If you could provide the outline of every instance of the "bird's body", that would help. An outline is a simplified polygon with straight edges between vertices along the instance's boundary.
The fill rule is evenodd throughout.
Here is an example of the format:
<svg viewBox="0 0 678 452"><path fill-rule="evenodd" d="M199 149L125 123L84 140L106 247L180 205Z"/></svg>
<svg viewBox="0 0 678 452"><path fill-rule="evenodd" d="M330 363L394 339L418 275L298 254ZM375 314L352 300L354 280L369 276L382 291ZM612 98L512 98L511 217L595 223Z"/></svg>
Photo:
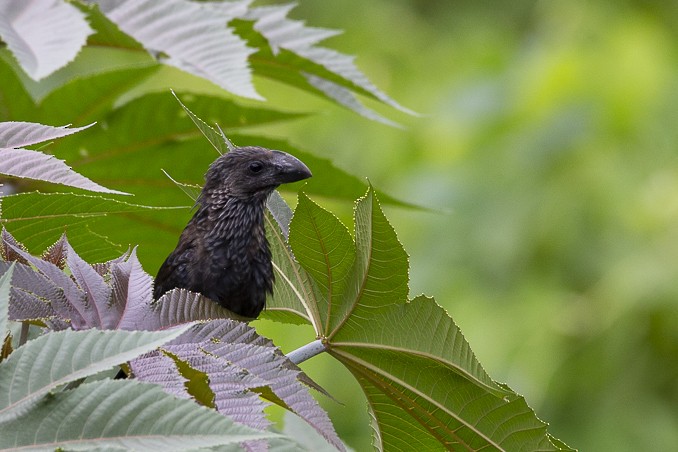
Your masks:
<svg viewBox="0 0 678 452"><path fill-rule="evenodd" d="M271 261L271 255L265 234L264 217L266 199L279 184L310 178L311 173L301 161L287 154L258 147L244 147L235 149L217 159L210 167L205 177L206 182L198 200L198 208L182 233L176 248L163 263L155 279L154 299L158 299L166 292L174 288L182 288L200 293L239 315L247 317L257 317L264 307L267 294L271 293L274 279Z"/></svg>

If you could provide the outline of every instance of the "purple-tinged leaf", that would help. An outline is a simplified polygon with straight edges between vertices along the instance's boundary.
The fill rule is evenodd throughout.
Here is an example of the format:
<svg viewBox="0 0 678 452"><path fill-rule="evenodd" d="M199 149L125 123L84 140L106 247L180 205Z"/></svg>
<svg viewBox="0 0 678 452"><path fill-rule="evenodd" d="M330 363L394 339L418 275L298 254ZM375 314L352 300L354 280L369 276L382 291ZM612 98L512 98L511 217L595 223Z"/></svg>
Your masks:
<svg viewBox="0 0 678 452"><path fill-rule="evenodd" d="M65 304L53 303L53 307L60 318L70 320L74 329L78 330L87 328L96 322L92 316L92 310L87 307L85 295L70 277L65 274L55 265L32 256L28 253L10 245L11 247L32 265L36 267L39 272L63 291L66 300Z"/></svg>
<svg viewBox="0 0 678 452"><path fill-rule="evenodd" d="M116 263L112 263L108 268L108 272L110 276L110 284L112 289L111 298L109 305L111 310L115 311L117 315L117 326L119 329L129 298L129 281L132 269L132 262L118 262Z"/></svg>
<svg viewBox="0 0 678 452"><path fill-rule="evenodd" d="M91 264L94 269L98 273L102 276L106 276L111 270L111 266L114 264L118 264L127 260L131 254L131 251L128 247L128 250L120 256L103 263L97 263Z"/></svg>
<svg viewBox="0 0 678 452"><path fill-rule="evenodd" d="M92 311L91 319L95 322L87 325L90 327L97 327L103 329L113 329L117 323L119 316L113 311L108 308L109 300L111 296L112 289L105 281L103 277L96 272L91 266L80 257L64 238L64 246L67 252L67 265L77 284L85 294L87 305Z"/></svg>
<svg viewBox="0 0 678 452"><path fill-rule="evenodd" d="M26 251L25 245L19 242L3 227L2 231L0 234L0 258L6 262L15 261L25 264L28 262L18 253L13 249L17 248L23 251Z"/></svg>
<svg viewBox="0 0 678 452"><path fill-rule="evenodd" d="M266 386L267 383L245 369L233 364L227 356L219 356L206 353L200 343L188 343L162 347L195 369L206 374L209 380L209 386L214 395L214 403L217 410L221 413L238 422L251 427L263 430L269 427L271 423L266 417L263 411L267 404L260 399L258 394L249 389Z"/></svg>
<svg viewBox="0 0 678 452"><path fill-rule="evenodd" d="M163 329L193 321L229 318L242 318L220 306L213 301L199 294L182 289L173 289L165 294L157 301L128 306L119 326L120 329L135 329L156 330Z"/></svg>
<svg viewBox="0 0 678 452"><path fill-rule="evenodd" d="M113 306L123 306L116 328L126 330L142 330L153 331L161 329L160 323L150 308L153 299L152 294L152 277L144 271L137 257L135 247L127 261L113 264L111 273L113 278L116 278L114 286L120 286L116 290L116 298L112 302Z"/></svg>
<svg viewBox="0 0 678 452"><path fill-rule="evenodd" d="M49 247L44 251L41 257L42 259L55 265L63 270L65 268L67 252L67 241L65 233L59 238L59 240Z"/></svg>
<svg viewBox="0 0 678 452"><path fill-rule="evenodd" d="M52 318L56 316L55 312L49 304L32 293L12 287L11 292L11 301L9 311L9 320L20 321L34 320Z"/></svg>
<svg viewBox="0 0 678 452"><path fill-rule="evenodd" d="M301 370L289 361L269 340L258 335L254 329L243 323L227 319L220 319L208 323L196 325L163 347L181 357L182 344L198 343L205 352L227 360L233 366L244 369L251 374L266 382L266 386L293 411L318 431L331 444L344 451L343 444L337 435L327 414L318 404L299 380Z"/></svg>
<svg viewBox="0 0 678 452"><path fill-rule="evenodd" d="M72 61L86 42L88 36L93 33L82 12L69 3L51 0L35 0L31 1L10 1L0 2L0 36L17 59L24 70L32 79L37 81L49 75Z"/></svg>
<svg viewBox="0 0 678 452"><path fill-rule="evenodd" d="M9 319L17 321L40 319L55 317L56 313L53 308L53 304L66 302L63 292L50 281L27 265L15 262L15 266L11 291L11 302L9 306ZM9 267L9 262L0 262L0 274L4 273Z"/></svg>
<svg viewBox="0 0 678 452"><path fill-rule="evenodd" d="M94 125L95 123L82 127L67 128L69 126L55 127L38 123L22 122L8 121L10 122L0 122L0 148L19 148L55 139L76 133L86 129Z"/></svg>
<svg viewBox="0 0 678 452"><path fill-rule="evenodd" d="M164 391L181 398L191 398L185 386L187 380L180 374L174 361L169 357L156 350L143 355L131 361L129 365L133 375L139 380L157 384L163 387Z"/></svg>

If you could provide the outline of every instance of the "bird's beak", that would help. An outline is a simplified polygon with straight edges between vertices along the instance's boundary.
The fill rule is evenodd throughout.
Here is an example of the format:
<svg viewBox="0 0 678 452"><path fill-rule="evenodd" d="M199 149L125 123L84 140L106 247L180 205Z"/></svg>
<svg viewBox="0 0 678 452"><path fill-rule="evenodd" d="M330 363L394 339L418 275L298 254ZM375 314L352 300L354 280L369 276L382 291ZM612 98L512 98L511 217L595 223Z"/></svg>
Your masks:
<svg viewBox="0 0 678 452"><path fill-rule="evenodd" d="M308 167L300 160L286 153L278 151L275 158L274 164L277 171L276 177L279 183L287 183L294 182L310 178L312 174Z"/></svg>

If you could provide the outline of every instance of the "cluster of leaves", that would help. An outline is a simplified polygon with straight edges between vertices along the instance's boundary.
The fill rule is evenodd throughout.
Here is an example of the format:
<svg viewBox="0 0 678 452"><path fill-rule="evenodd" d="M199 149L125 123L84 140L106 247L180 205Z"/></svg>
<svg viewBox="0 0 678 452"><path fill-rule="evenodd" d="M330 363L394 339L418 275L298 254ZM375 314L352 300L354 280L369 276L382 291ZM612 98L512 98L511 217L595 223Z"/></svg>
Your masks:
<svg viewBox="0 0 678 452"><path fill-rule="evenodd" d="M229 419L189 401L164 395L159 386L142 382L104 380L78 385L83 379L108 369L117 364L154 350L159 346L180 336L191 328L189 324L182 327L153 332L131 331L104 331L96 329L81 331L68 330L47 334L28 342L7 355L9 346L6 340L0 367L0 423L3 433L0 437L0 448L4 450L22 447L55 448L142 448L163 447L171 450L228 444L267 438L273 436L234 423ZM4 275L0 279L0 335L7 336L8 312L12 306L10 293L17 291L11 281L29 278L36 273L23 264L3 262Z"/></svg>
<svg viewBox="0 0 678 452"><path fill-rule="evenodd" d="M70 77L57 71L75 59L85 46L99 50L106 47L115 47L118 52L145 49L150 55L139 55L136 64L150 68L160 63L208 80L227 91L246 98L263 100L251 81L253 73L316 93L370 118L389 124L394 124L360 103L354 94L363 95L406 112L411 113L372 84L355 65L352 57L318 45L321 41L338 33L334 30L310 27L286 17L295 4L280 6L250 7L253 0L239 0L224 2L198 2L183 0L156 2L152 0L85 0L78 2L41 2L37 4L18 2L3 4L0 10L0 36L26 73L34 82L48 78L41 86L32 85L31 94L39 101ZM34 33L36 27L40 27L42 33ZM61 37L57 42L52 39L55 35Z"/></svg>
<svg viewBox="0 0 678 452"><path fill-rule="evenodd" d="M421 447L491 447L508 450L524 447L543 450L562 450L561 444L546 433L546 425L538 420L521 396L494 382L481 367L454 321L431 299L424 297L408 300L408 263L406 254L380 208L372 188L355 206L355 239L338 219L301 193L295 215L278 195L269 201L268 231L278 278L265 316L282 321L311 323L324 348L352 372L368 396L378 447L404 447L414 440L401 434L407 430ZM199 295L176 289L152 303L152 278L143 271L134 251L106 263L90 266L75 253L64 237L46 251L41 260L32 256L10 235L4 231L2 252L6 262L16 260L19 270L13 282L10 319L20 321L41 321L52 329L85 328L156 330L195 320L228 317L232 315ZM298 383L299 369L242 323L223 319L201 324L157 350L130 361L129 367L138 379L159 383L168 393L182 397L193 397L240 422L261 429L269 425L263 414L258 389L265 387L284 405L303 417L337 447L342 447L327 417ZM196 122L211 142L216 140L217 133L196 118ZM200 388L198 374L207 378ZM71 277L62 272L66 266Z"/></svg>
<svg viewBox="0 0 678 452"><path fill-rule="evenodd" d="M134 250L114 260L90 266L76 254L64 235L39 258L32 256L4 229L2 235L0 273L11 276L10 302L8 310L9 320L38 323L52 330L97 331L90 334L121 348L114 357L99 356L99 360L88 364L92 368L85 373L74 371L58 378L48 368L65 365L53 355L77 358L96 356L103 342L92 342L69 333L74 339L72 344L61 334L52 333L30 342L9 356L7 367L22 359L32 360L28 370L17 363L2 374L9 398L0 414L2 422L44 422L42 415L54 416L49 409L26 414L26 405L52 389L127 361L135 380L159 384L169 393L181 398L194 398L239 423L264 431L270 424L263 413L264 404L259 396L267 397L299 415L341 450L342 446L325 414L300 382L314 384L271 343L245 324L230 318L233 314L197 294L181 290L173 290L154 303L152 297L152 277L143 271ZM153 340L148 346L134 348L123 338L117 343L110 331L166 331L174 333L159 337L140 334ZM64 417L66 425L85 423L105 424L111 413L100 412ZM50 373L50 386L30 386L30 378L39 373ZM111 437L100 438L99 446L106 445ZM81 348L83 344L92 347L92 355ZM219 319L192 325L193 320ZM12 444L37 446L41 442L33 442ZM197 374L207 376L203 382ZM13 388L19 381L21 389Z"/></svg>
<svg viewBox="0 0 678 452"><path fill-rule="evenodd" d="M169 92L172 87L195 113L212 123L219 123L239 145L258 145L290 152L312 167L316 178L306 188L309 193L352 201L365 192L365 182L332 165L330 161L300 150L281 140L243 133L245 128L298 118L304 115L237 103L217 87L248 86L231 91L241 95L253 93L252 75L265 77L305 91L326 96L307 82L304 74L328 80L353 93L392 103L354 67L351 58L317 45L320 40L334 32L307 27L286 17L290 7L249 8L248 2L201 3L177 0L169 2L42 2L8 2L0 5L0 37L7 46L0 53L0 120L53 124L95 125L53 143L48 152L64 160L84 176L112 188L108 193L123 192L135 195L134 204L109 197L92 197L78 192L39 195L35 190L52 191L51 187L28 180L13 181L18 194L3 200L3 221L29 249L41 250L50 245L66 227L72 243L88 261L105 261L122 253L130 243L145 243L139 251L140 260L150 268L159 266L187 219L188 207L178 191L172 199L172 182L159 170L165 167L174 178L200 186L205 169L215 156L210 152L200 152L205 143ZM8 143L5 148L18 148L39 142L33 139L27 143ZM216 61L228 55L241 63ZM399 201L382 194L380 199L394 204ZM186 210L159 209L169 204ZM163 39L154 40L152 31L156 30ZM60 36L58 46L53 45L52 36ZM186 37L196 35L201 39L186 41ZM48 141L60 135L42 136ZM16 175L16 171L3 171L7 175ZM288 189L298 190L299 183Z"/></svg>
<svg viewBox="0 0 678 452"><path fill-rule="evenodd" d="M19 346L1 365L0 387L9 397L0 403L2 428L14 432L1 447L37 446L124 447L194 448L236 443L255 450L277 443L262 412L265 398L300 415L338 449L343 447L328 419L301 383L316 385L268 341L218 307L195 294L177 290L152 303L152 278L142 270L141 262L157 264L176 240L189 212L185 207L161 207L173 183L194 196L212 154L195 152L205 136L219 152L228 151L225 138L198 118L233 129L295 118L299 115L239 105L221 96L208 96L208 85L178 76L177 68L243 97L259 98L252 84L252 72L331 99L371 118L390 123L358 103L355 93L402 108L372 85L353 65L351 58L316 44L334 32L304 26L286 17L290 7L250 7L249 1L215 2L102 0L94 2L32 2L10 2L0 5L0 36L12 53L0 49L0 119L19 121L0 125L0 172L18 178L11 185L24 192L1 197L1 223L13 232L4 234L1 291L11 319L57 330ZM234 142L289 150L311 167L315 177L305 188L294 214L277 192L269 201L267 228L277 279L264 316L276 321L312 324L321 347L350 370L367 394L377 449L427 449L570 450L549 434L522 397L488 377L450 316L432 300L423 296L408 300L408 258L382 211L375 190L321 158L296 150L284 142L229 132ZM354 237L334 215L312 202L308 195L356 199ZM80 381L124 362L137 381ZM58 138L49 150L78 168L77 173L56 159L24 147ZM76 190L66 193L39 193L43 181L68 185ZM239 425L177 397L194 399L251 428ZM96 126L68 129L37 125L96 122ZM187 106L177 104L164 88L178 87ZM65 229L69 232L37 259L27 251L47 248ZM147 170L166 166L180 182ZM124 192L136 195L136 205L112 197ZM140 249L121 255L125 243L144 243ZM127 413L120 422L98 405ZM151 391L141 381L157 383L167 392ZM21 436L49 424L40 437ZM47 36L64 36L56 50ZM141 419L161 419L147 429ZM383 202L399 202L380 193ZM38 26L50 32L29 33ZM73 362L57 361L63 354ZM197 133L186 116L199 127Z"/></svg>

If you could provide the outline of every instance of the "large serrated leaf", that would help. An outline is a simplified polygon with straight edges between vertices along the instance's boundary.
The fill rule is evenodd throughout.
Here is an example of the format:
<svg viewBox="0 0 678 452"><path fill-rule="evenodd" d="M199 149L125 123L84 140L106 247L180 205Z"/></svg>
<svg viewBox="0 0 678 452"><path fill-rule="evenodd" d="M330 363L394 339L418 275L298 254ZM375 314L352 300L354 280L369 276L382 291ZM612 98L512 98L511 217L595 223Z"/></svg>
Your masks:
<svg viewBox="0 0 678 452"><path fill-rule="evenodd" d="M12 176L37 180L66 185L86 190L105 193L126 194L120 191L108 189L94 182L71 169L65 162L54 157L37 151L24 149L20 147L30 145L72 134L88 128L92 125L79 128L53 127L40 124L24 122L6 122L0 124L0 173Z"/></svg>
<svg viewBox="0 0 678 452"><path fill-rule="evenodd" d="M506 396L506 391L491 379L479 363L459 328L444 310L432 299L421 296L409 302L381 309L352 318L350 326L337 332L332 339L332 348L341 350L345 346L355 351L361 348L399 353L429 359L435 362L430 364L446 367L500 397Z"/></svg>
<svg viewBox="0 0 678 452"><path fill-rule="evenodd" d="M93 124L87 126L81 127L70 128L66 126L62 127L54 127L37 123L14 121L0 122L0 147L5 148L17 148L31 145L77 133L92 126Z"/></svg>
<svg viewBox="0 0 678 452"><path fill-rule="evenodd" d="M300 196L295 215L291 224L290 243L295 249L295 255L304 269L313 277L324 295L314 307L319 310L320 317L326 326L330 325L331 307L342 299L347 284L350 271L355 259L355 245L346 227L333 215L312 202L303 192ZM327 335L329 331L325 330L322 334Z"/></svg>
<svg viewBox="0 0 678 452"><path fill-rule="evenodd" d="M256 427L262 427L261 413L252 412L244 397L253 396L253 389L267 387L275 396L272 400L286 407L300 416L329 442L342 451L343 446L336 433L329 418L302 384L301 370L293 364L268 340L256 334L255 330L243 323L223 319L195 326L177 339L162 348L182 359L186 359L192 366L208 375L212 388L221 388L222 392L231 388L238 397L215 393L216 397L215 402L219 410L225 410L228 415L240 413L247 416L238 419ZM247 394L238 394L238 390L249 390Z"/></svg>
<svg viewBox="0 0 678 452"><path fill-rule="evenodd" d="M115 0L98 0L97 3L104 14L124 31L141 43L148 51L166 55L164 62L209 80L225 89L238 95L255 99L263 99L257 93L252 83L250 69L246 59L253 51L241 38L233 33L226 25L230 16L217 9L205 7L197 3L179 0L168 0L161 2L150 0L135 1Z"/></svg>
<svg viewBox="0 0 678 452"><path fill-rule="evenodd" d="M354 57L315 45L320 41L336 34L335 30L307 27L301 22L287 18L288 13L295 5L257 7L250 9L243 18L256 21L253 28L267 40L269 50L259 42L259 52L252 57L253 66L258 73L313 91L315 89L320 93L369 118L391 125L395 124L363 106L356 98L352 96L351 91L366 95L409 114L415 113L402 106L380 90L354 65ZM257 39L247 27L240 27L240 32L248 36L251 41Z"/></svg>
<svg viewBox="0 0 678 452"><path fill-rule="evenodd" d="M125 380L105 380L83 385L73 390L57 393L39 403L31 412L20 418L1 424L0 450L52 450L56 449L69 450L149 450L180 451L278 437L272 433L257 431L235 423L213 411L198 405L191 401L179 399L165 393L156 385Z"/></svg>
<svg viewBox="0 0 678 452"><path fill-rule="evenodd" d="M382 212L371 186L366 195L355 204L355 235L356 257L344 293L343 299L334 305L326 328L330 339L342 327L378 307L392 305L406 301L408 293L408 257L397 238L395 232Z"/></svg>
<svg viewBox="0 0 678 452"><path fill-rule="evenodd" d="M40 80L71 61L85 44L87 38L92 32L82 13L70 3L45 0L28 2L0 2L0 36L17 59L26 73L35 80Z"/></svg>
<svg viewBox="0 0 678 452"><path fill-rule="evenodd" d="M457 451L478 450L563 450L552 445L546 432L547 425L538 419L521 396L512 394L503 398L497 397L469 381L442 367L429 364L424 360L403 356L397 353L386 353L375 351L362 351L352 356L338 351L335 356L353 373L364 388L377 422L383 450L398 449L397 444L403 444L403 437L412 436L405 442L419 444L428 451L431 443L438 442L444 449ZM384 372L389 366L397 372Z"/></svg>
<svg viewBox="0 0 678 452"><path fill-rule="evenodd" d="M128 203L96 196L59 193L42 193L32 192L0 197L0 205L2 206L0 223L10 228L15 236L32 250L43 250L49 246L67 230L72 237L73 244L83 249L82 257L93 260L104 260L112 257L111 249L121 253L127 246L117 246L92 230L94 220L103 219L114 221L113 214L121 214L142 213L152 211L186 209L182 207L153 207Z"/></svg>
<svg viewBox="0 0 678 452"><path fill-rule="evenodd" d="M179 328L157 332L138 332L89 330L85 331L64 331L47 334L27 343L12 353L8 359L0 364L0 422L7 422L24 414L30 406L50 391L59 386L98 373L149 351L182 334L191 325L187 325Z"/></svg>
<svg viewBox="0 0 678 452"><path fill-rule="evenodd" d="M375 449L380 450L442 450L517 450L524 447L530 450L557 450L546 431L546 427L520 397L508 388L493 381L480 365L458 327L445 311L431 299L422 296L408 302L408 259L395 233L382 211L372 188L357 202L355 210L355 244L331 215L302 195L292 222L290 243L296 256L321 289L327 292L335 275L344 275L349 279L341 298L333 298L327 316L321 317L326 335L320 334L328 353L340 361L356 376L368 398L373 421ZM343 250L336 249L353 245L355 254L349 265L345 264Z"/></svg>

